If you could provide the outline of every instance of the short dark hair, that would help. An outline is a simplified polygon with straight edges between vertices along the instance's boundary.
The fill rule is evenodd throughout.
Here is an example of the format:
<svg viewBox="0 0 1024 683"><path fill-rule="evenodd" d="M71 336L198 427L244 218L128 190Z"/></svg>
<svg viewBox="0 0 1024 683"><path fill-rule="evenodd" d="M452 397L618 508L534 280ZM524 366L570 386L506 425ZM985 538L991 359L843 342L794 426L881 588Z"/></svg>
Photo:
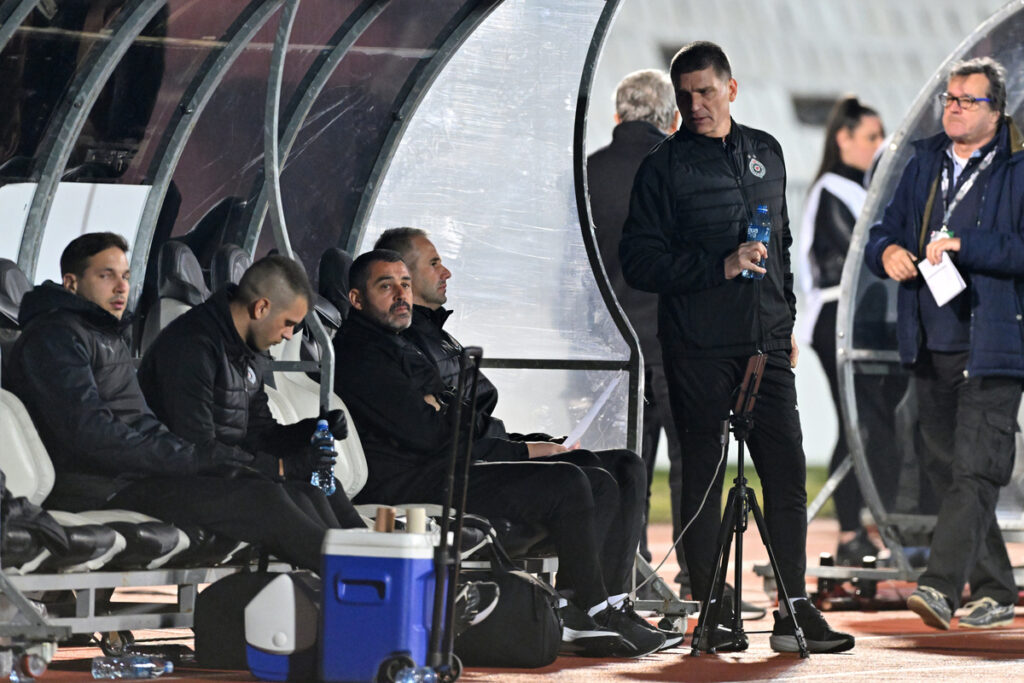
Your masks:
<svg viewBox="0 0 1024 683"><path fill-rule="evenodd" d="M713 67L717 76L723 80L728 80L732 78L732 73L730 63L723 49L716 44L708 41L695 41L684 46L676 53L671 62L670 72L673 88L677 89L679 85L679 77L683 74L703 70L709 67Z"/></svg>
<svg viewBox="0 0 1024 683"><path fill-rule="evenodd" d="M353 261L349 274L350 289L355 289L361 293L366 293L370 270L373 264L379 262L394 263L403 261L401 254L394 250L376 248L368 252L362 254Z"/></svg>
<svg viewBox="0 0 1024 683"><path fill-rule="evenodd" d="M421 229L412 227L397 227L386 230L379 236L374 245L374 250L389 250L397 252L402 255L403 259L413 250L412 244L412 240L417 237L427 238L427 232Z"/></svg>
<svg viewBox="0 0 1024 683"><path fill-rule="evenodd" d="M86 233L71 241L63 251L60 259L61 275L72 273L77 277L82 277L91 257L111 247L116 247L127 253L129 249L127 242L123 236L110 232L99 232L97 233Z"/></svg>
<svg viewBox="0 0 1024 683"><path fill-rule="evenodd" d="M1003 115L1005 111L1007 101L1006 82L1006 70L1000 63L989 57L979 57L969 60L956 62L950 68L947 80L956 77L964 77L974 74L981 74L985 76L989 83L986 95L991 101L989 103L992 109Z"/></svg>
<svg viewBox="0 0 1024 683"><path fill-rule="evenodd" d="M314 301L314 295L307 275L303 266L296 261L282 254L272 254L254 262L245 272L239 282L234 299L249 304L261 298L268 298L273 303L280 303L287 298L289 302L297 297L302 297L311 305Z"/></svg>

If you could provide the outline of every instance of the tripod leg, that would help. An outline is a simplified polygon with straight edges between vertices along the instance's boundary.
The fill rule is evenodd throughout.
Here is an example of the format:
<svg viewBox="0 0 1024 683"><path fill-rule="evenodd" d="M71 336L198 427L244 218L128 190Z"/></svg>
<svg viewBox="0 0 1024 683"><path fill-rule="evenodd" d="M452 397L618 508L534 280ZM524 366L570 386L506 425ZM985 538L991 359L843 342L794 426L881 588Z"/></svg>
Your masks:
<svg viewBox="0 0 1024 683"><path fill-rule="evenodd" d="M747 489L748 503L756 523L763 543L766 549L772 569L775 575L780 594L787 611L793 616L795 634L801 658L810 657L803 631L793 612L793 604L790 599L789 594L781 575L764 518L752 489Z"/></svg>
<svg viewBox="0 0 1024 683"><path fill-rule="evenodd" d="M728 569L729 551L735 531L736 497L738 492L734 488L729 491L722 521L720 527L716 555L715 570L709 587L709 591L702 606L697 626L700 634L692 643L691 656L699 656L700 650L713 651L713 647L710 647L708 623L716 630L720 620L725 578Z"/></svg>

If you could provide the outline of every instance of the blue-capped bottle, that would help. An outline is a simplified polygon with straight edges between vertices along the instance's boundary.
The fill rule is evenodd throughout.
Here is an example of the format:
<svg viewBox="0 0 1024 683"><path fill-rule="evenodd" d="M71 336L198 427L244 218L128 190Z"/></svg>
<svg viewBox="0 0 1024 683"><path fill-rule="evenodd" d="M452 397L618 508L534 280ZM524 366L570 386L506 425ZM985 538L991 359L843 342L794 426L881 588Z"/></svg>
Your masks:
<svg viewBox="0 0 1024 683"><path fill-rule="evenodd" d="M751 222L748 226L746 241L760 241L767 247L770 241L771 227L767 205L757 205L755 213ZM763 279L765 274L752 271L748 269L741 270L741 276L745 278L756 279ZM765 260L763 257L758 264L760 267L765 268Z"/></svg>
<svg viewBox="0 0 1024 683"><path fill-rule="evenodd" d="M311 439L311 445L321 457L321 462L314 467L311 476L311 484L319 488L328 496L332 495L336 489L334 474L334 461L336 454L334 446L335 440L326 420L320 419L317 423L316 429Z"/></svg>
<svg viewBox="0 0 1024 683"><path fill-rule="evenodd" d="M142 655L129 655L121 657L94 657L91 666L93 679L150 679L174 672L173 663L169 660L157 657Z"/></svg>

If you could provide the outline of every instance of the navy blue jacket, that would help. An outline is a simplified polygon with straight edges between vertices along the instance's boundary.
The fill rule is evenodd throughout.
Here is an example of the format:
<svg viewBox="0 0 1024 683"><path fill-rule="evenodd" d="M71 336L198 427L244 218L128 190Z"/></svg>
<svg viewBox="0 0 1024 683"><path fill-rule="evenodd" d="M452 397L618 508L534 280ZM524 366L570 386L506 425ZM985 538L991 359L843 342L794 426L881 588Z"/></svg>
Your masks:
<svg viewBox="0 0 1024 683"><path fill-rule="evenodd" d="M997 151L980 216L980 228L958 230L961 246L957 259L959 270L970 274L971 336L967 371L969 375L1024 377L1024 224L1024 139L1010 117L1006 117L997 134ZM895 194L880 221L871 228L865 254L866 264L879 277L886 277L882 263L882 254L888 245L897 244L917 254L921 223L930 188L940 171L950 139L943 133L913 143L916 151L905 169ZM898 340L901 363L916 363L921 343L917 290L924 285L922 277L914 280L900 283L898 294ZM933 211L942 209L941 197L937 197Z"/></svg>

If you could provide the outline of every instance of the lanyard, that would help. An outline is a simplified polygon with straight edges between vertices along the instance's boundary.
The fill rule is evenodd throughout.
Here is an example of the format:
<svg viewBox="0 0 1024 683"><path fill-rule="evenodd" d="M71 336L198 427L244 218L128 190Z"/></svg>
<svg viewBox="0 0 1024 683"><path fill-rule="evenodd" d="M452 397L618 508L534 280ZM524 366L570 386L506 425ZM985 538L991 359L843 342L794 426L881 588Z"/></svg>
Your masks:
<svg viewBox="0 0 1024 683"><path fill-rule="evenodd" d="M951 201L947 206L942 221L942 230L948 230L948 224L952 213L960 201L969 191L978 177L992 162L997 149L993 147L972 172L968 178L962 181L959 189ZM950 177L952 174L952 168L949 173L944 173L942 180L942 191L944 196L948 196Z"/></svg>

